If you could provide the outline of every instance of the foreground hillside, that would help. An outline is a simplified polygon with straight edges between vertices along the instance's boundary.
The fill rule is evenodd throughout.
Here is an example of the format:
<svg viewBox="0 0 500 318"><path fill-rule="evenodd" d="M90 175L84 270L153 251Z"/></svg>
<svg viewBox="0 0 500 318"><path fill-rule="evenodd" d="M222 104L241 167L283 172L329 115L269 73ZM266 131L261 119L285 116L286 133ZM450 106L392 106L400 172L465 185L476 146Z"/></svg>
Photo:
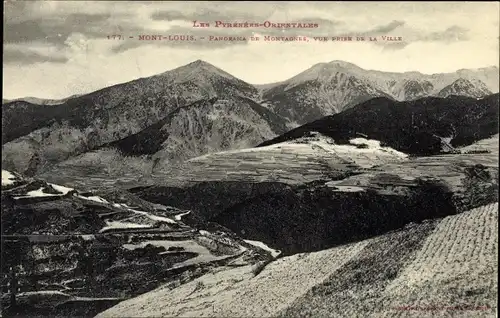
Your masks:
<svg viewBox="0 0 500 318"><path fill-rule="evenodd" d="M123 190L118 179L68 175L61 171L47 175L47 182L4 171L2 175L2 226L4 230L4 272L12 265L22 287L17 295L20 306L9 306L9 313L25 316L35 312L63 316L94 315L130 297L149 297L148 291L158 288L152 298L138 305L135 299L103 314L113 316L150 316L156 314L188 316L324 316L344 310L349 318L360 312L414 314L411 305L430 300L434 306L493 306L489 265L472 268L485 271L461 276L461 268L473 267L467 262L450 256L451 264L459 265L458 277L436 273L436 285L431 281L417 282L414 288L400 283L398 278L445 268L439 256L431 269L411 269L434 248L424 246L444 229L453 239L444 238L442 248L452 244L451 253L472 246L470 261L491 264L489 253L474 256L491 243L487 236L476 238L474 230L486 235L496 221L496 213L489 222L473 211L472 219L482 221L456 233L443 220L461 220L463 212L498 202L498 152L471 151L466 147L444 155L413 158L372 139L350 138L347 144L338 144L328 137L315 132L308 136L268 146L207 155L189 160L183 168L157 175L149 185ZM496 141L494 137L475 143L477 147L486 147ZM1 298L5 306L11 303L5 291ZM456 245L463 239L470 243L466 246ZM400 278L405 283L413 280Z"/></svg>
<svg viewBox="0 0 500 318"><path fill-rule="evenodd" d="M189 283L176 288L163 287L130 300L122 302L96 317L169 317L173 316L246 317L383 317L495 317L497 304L498 246L498 203L479 207L461 214L418 224L411 224L403 229L367 240L318 252L299 254L282 258L270 264L255 277L249 266L234 269L222 267L217 273L203 276Z"/></svg>

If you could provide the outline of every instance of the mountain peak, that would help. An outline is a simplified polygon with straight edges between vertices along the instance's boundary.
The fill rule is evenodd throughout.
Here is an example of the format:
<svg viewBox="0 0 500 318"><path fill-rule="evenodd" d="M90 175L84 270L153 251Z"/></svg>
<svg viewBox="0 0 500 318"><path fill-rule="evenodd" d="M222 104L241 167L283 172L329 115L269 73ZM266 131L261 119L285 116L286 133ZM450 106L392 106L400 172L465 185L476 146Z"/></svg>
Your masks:
<svg viewBox="0 0 500 318"><path fill-rule="evenodd" d="M460 77L452 83L441 90L438 94L439 97L446 97L450 95L458 95L474 97L479 98L491 94L491 93L486 86L481 80L477 79L468 79Z"/></svg>
<svg viewBox="0 0 500 318"><path fill-rule="evenodd" d="M221 70L215 66L207 62L200 59L199 59L185 65L179 67L173 70L186 69L197 69L214 70L218 70L223 71Z"/></svg>
<svg viewBox="0 0 500 318"><path fill-rule="evenodd" d="M208 76L210 77L215 76L227 78L234 80L236 80L236 78L230 74L219 68L205 61L199 59L192 62L169 71L163 73L160 75L167 76L174 76L177 81L181 81L191 79L195 77L201 77Z"/></svg>
<svg viewBox="0 0 500 318"><path fill-rule="evenodd" d="M187 65L198 66L207 66L216 67L211 64L207 62L200 59L199 59L197 60L196 60L186 65L187 67Z"/></svg>
<svg viewBox="0 0 500 318"><path fill-rule="evenodd" d="M328 63L327 63L328 65L344 67L351 68L359 68L358 66L352 63L340 60L335 60Z"/></svg>
<svg viewBox="0 0 500 318"><path fill-rule="evenodd" d="M498 71L498 66L493 65L493 66L482 67L478 68L471 68L469 69L463 68L456 71L459 74L463 73L467 73L481 71L494 71L492 72Z"/></svg>
<svg viewBox="0 0 500 318"><path fill-rule="evenodd" d="M221 69L205 61L199 59L192 62L168 71L162 73L155 76L154 77L164 85L169 85L185 83L189 82L203 88L203 91L210 96L219 96L225 94L222 92L230 92L228 85L231 85L239 91L244 91L248 94L256 94L256 88Z"/></svg>
<svg viewBox="0 0 500 318"><path fill-rule="evenodd" d="M339 68L348 69L361 69L360 67L352 63L340 60L336 60L328 62L318 63L312 66L309 70L313 69L316 70L320 70L318 69L325 70L335 70Z"/></svg>
<svg viewBox="0 0 500 318"><path fill-rule="evenodd" d="M413 76L421 76L422 74L421 72L417 71L406 71L408 72L404 72L403 74Z"/></svg>
<svg viewBox="0 0 500 318"><path fill-rule="evenodd" d="M479 70L483 70L498 71L499 67L498 69L498 66L494 65L493 66L483 67L476 69Z"/></svg>
<svg viewBox="0 0 500 318"><path fill-rule="evenodd" d="M462 77L460 77L451 84L471 83L470 81Z"/></svg>
<svg viewBox="0 0 500 318"><path fill-rule="evenodd" d="M288 89L302 83L309 81L331 82L332 81L344 81L351 77L354 74L358 74L364 70L352 63L338 60L336 60L326 63L320 63L313 65L313 66L292 78L286 81Z"/></svg>
<svg viewBox="0 0 500 318"><path fill-rule="evenodd" d="M486 85L479 79L467 78L459 77L458 79L454 81L451 85L466 85L477 86L486 88Z"/></svg>

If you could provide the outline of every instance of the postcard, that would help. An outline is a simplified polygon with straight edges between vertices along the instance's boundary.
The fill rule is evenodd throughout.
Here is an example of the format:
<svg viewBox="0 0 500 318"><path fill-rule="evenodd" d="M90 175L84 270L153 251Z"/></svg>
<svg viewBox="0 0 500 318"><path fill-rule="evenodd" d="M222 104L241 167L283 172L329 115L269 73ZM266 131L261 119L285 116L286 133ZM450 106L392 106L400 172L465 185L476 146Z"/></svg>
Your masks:
<svg viewBox="0 0 500 318"><path fill-rule="evenodd" d="M2 242L2 317L496 317L498 292L499 2L187 1L5 1L3 50L1 238Z"/></svg>

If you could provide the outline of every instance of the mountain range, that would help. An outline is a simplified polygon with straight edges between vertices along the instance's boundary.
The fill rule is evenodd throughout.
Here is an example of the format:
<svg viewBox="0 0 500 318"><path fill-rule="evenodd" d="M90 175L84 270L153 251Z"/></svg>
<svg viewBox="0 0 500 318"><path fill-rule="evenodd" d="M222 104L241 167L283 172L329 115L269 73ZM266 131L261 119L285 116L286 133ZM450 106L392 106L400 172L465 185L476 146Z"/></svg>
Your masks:
<svg viewBox="0 0 500 318"><path fill-rule="evenodd" d="M66 98L60 99L48 99L33 97L27 97L14 99L8 100L10 99L2 99L2 104L10 103L16 101L22 101L38 105L58 105L63 103L70 99L80 96L79 94L75 94Z"/></svg>
<svg viewBox="0 0 500 318"><path fill-rule="evenodd" d="M499 112L498 69L463 70L448 74L392 73L365 70L345 62L321 63L287 81L263 86L249 84L208 63L199 60L169 71L56 102L22 99L2 104L2 273L2 306L5 316L95 317L149 316L274 316L409 317L416 313L409 306L429 309L447 303L443 316L471 306L481 307L480 316L494 316L498 266L498 118Z"/></svg>
<svg viewBox="0 0 500 318"><path fill-rule="evenodd" d="M436 96L445 97L453 94L457 95L475 97L483 97L489 94L499 92L498 67L490 67L473 70L464 69L453 73L445 73L428 75L417 72L396 73L366 70L348 62L338 61L333 61L328 63L320 63L301 73L283 82L263 86L262 97L262 102L278 114L297 124L303 124L327 115L334 114L375 97L385 97L399 101L416 99L428 96Z"/></svg>
<svg viewBox="0 0 500 318"><path fill-rule="evenodd" d="M157 75L105 88L88 94L72 96L59 102L21 99L2 104L2 162L10 169L29 174L52 168L56 164L71 160L88 165L96 165L95 159L108 158L108 165L117 162L116 158L132 158L148 170L181 162L187 159L214 152L251 147L281 135L298 126L351 108L379 96L384 102L411 101L427 96L444 97L458 95L480 98L498 91L498 67L469 70L460 70L454 73L426 75L417 72L393 73L365 70L347 62L337 61L318 64L286 81L262 86L251 85L204 61L197 61Z"/></svg>

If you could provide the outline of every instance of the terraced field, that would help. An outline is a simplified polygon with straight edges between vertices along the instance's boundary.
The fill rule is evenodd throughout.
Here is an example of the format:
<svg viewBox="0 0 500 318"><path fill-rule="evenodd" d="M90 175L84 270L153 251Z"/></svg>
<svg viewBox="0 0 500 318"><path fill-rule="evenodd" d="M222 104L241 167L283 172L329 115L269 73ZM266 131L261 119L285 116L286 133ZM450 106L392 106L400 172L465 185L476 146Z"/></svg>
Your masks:
<svg viewBox="0 0 500 318"><path fill-rule="evenodd" d="M297 254L274 261L255 277L252 273L253 268L249 266L233 269L224 269L214 274L208 274L175 289L161 288L135 298L122 302L97 316L104 317L132 316L136 317L173 316L246 317L250 316L269 317L273 316L300 317L495 317L497 293L498 258L498 202L443 219L408 225L401 230L356 243L313 253Z"/></svg>
<svg viewBox="0 0 500 318"><path fill-rule="evenodd" d="M125 188L154 185L181 187L189 186L201 182L219 181L234 182L280 182L293 185L302 184L319 180L334 180L345 179L341 185L355 186L359 183L369 183L369 178L381 173L390 173L405 178L428 176L442 179L454 189L460 187L464 167L472 165L481 164L492 170L498 171L498 134L491 138L483 140L459 150L464 152L423 157L406 158L400 153L393 153L391 149L369 148L358 148L354 146L334 145L325 140L277 144L271 146L216 153L194 158L185 163L172 166L166 166L151 174L147 173L139 176L131 174L109 175L72 165L59 166L54 170L41 175L42 179L59 184L82 189L112 188L116 187ZM466 153L471 150L488 150L488 153ZM345 178L354 175L353 179Z"/></svg>
<svg viewBox="0 0 500 318"><path fill-rule="evenodd" d="M393 300L390 306L395 308L409 306L417 308L434 308L441 311L456 311L461 312L461 316L470 316L472 308L483 309L496 307L497 290L498 252L498 204L493 204L475 209L456 216L445 218L427 239L415 258L387 288L383 297L389 301ZM473 312L475 317L487 317L492 314L487 310L478 310ZM396 315L383 315L388 318Z"/></svg>

